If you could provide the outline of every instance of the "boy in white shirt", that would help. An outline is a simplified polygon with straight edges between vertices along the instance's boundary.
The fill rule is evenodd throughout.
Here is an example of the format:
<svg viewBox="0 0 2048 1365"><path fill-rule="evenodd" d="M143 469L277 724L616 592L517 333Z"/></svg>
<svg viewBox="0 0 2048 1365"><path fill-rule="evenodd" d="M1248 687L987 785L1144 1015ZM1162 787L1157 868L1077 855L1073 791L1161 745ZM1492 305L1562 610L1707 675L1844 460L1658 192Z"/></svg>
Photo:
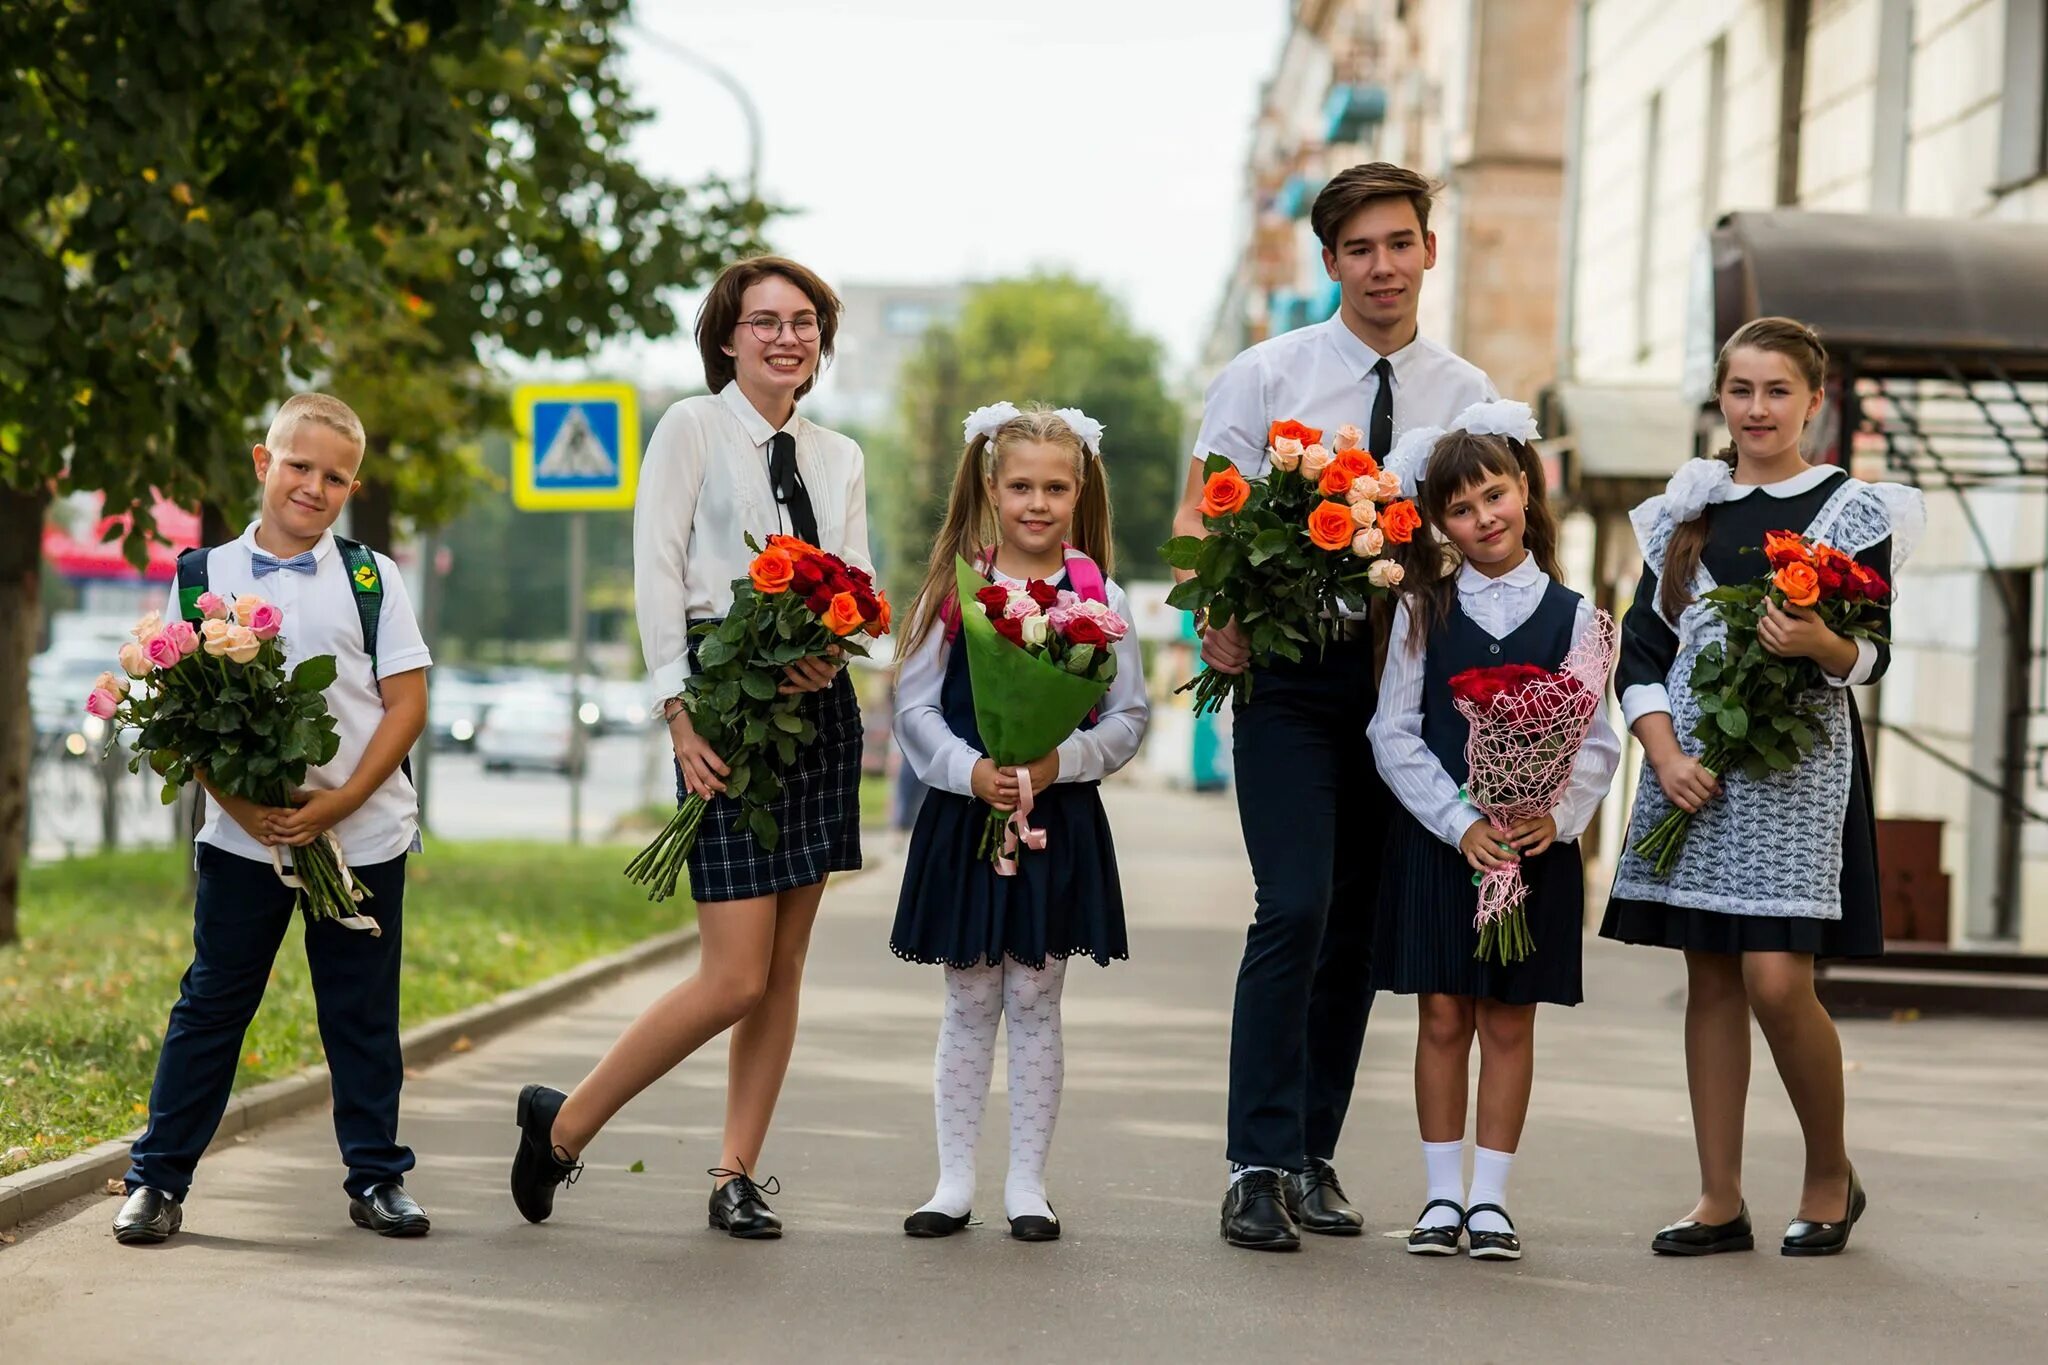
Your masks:
<svg viewBox="0 0 2048 1365"><path fill-rule="evenodd" d="M306 951L332 1085L334 1124L344 1160L351 1221L387 1236L424 1236L431 1224L402 1183L415 1158L396 1138L401 1079L398 1014L405 860L419 846L417 801L404 760L426 725L429 655L395 566L387 557L333 535L332 528L355 489L366 440L360 420L344 403L325 394L300 394L285 401L252 459L262 489L260 518L235 542L182 555L170 614L192 616L198 588L226 596L254 592L283 608L286 664L326 653L336 656L337 678L324 695L341 743L333 761L308 773L306 790L290 808L266 808L213 790L209 818L196 840L195 953L167 1028L150 1099L148 1128L132 1149L126 1201L113 1226L123 1244L160 1243L178 1230L195 1166L215 1133L228 1101L243 1040L291 918L295 892L281 881L272 854L333 832L356 880L370 892L363 906L378 932L328 919L306 925Z"/></svg>

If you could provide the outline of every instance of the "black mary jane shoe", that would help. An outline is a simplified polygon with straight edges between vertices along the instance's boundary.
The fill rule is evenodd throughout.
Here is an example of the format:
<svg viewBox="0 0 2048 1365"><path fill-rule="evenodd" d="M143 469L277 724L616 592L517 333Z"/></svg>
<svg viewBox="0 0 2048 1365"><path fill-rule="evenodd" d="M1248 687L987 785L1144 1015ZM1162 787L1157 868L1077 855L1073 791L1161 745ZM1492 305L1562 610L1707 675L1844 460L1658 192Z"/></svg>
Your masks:
<svg viewBox="0 0 2048 1365"><path fill-rule="evenodd" d="M1288 1208L1281 1175L1270 1170L1251 1171L1232 1182L1222 1206L1221 1234L1230 1245L1247 1249L1270 1251L1298 1251L1301 1245L1299 1231Z"/></svg>
<svg viewBox="0 0 2048 1365"><path fill-rule="evenodd" d="M776 1239L782 1235L782 1222L765 1201L765 1195L780 1194L779 1181L772 1177L758 1185L745 1170L735 1172L720 1168L713 1168L706 1172L716 1178L725 1178L725 1183L714 1189L709 1200L709 1226L736 1238L755 1240Z"/></svg>
<svg viewBox="0 0 2048 1365"><path fill-rule="evenodd" d="M971 1211L958 1217L935 1210L919 1210L906 1217L903 1227L906 1235L915 1238L944 1238L967 1227L972 1219Z"/></svg>
<svg viewBox="0 0 2048 1365"><path fill-rule="evenodd" d="M1830 1222L1796 1219L1789 1224L1781 1246L1781 1254L1788 1256L1821 1256L1838 1254L1846 1248L1854 1225L1866 1212L1867 1200L1859 1179L1852 1168L1849 1183L1849 1194L1846 1215L1841 1221Z"/></svg>
<svg viewBox="0 0 2048 1365"><path fill-rule="evenodd" d="M1010 1234L1013 1239L1025 1242L1047 1242L1057 1240L1061 1237L1061 1227L1056 1212L1051 1212L1051 1216L1026 1215L1009 1219Z"/></svg>
<svg viewBox="0 0 2048 1365"><path fill-rule="evenodd" d="M349 1206L351 1221L358 1227L374 1231L382 1236L396 1238L413 1238L427 1235L432 1227L427 1214L397 1181L374 1185L362 1195L351 1199Z"/></svg>
<svg viewBox="0 0 2048 1365"><path fill-rule="evenodd" d="M1332 1164L1313 1158L1305 1170L1288 1175L1285 1182L1290 1211L1301 1231L1330 1236L1357 1236L1363 1233L1363 1214L1349 1203Z"/></svg>
<svg viewBox="0 0 2048 1365"><path fill-rule="evenodd" d="M1754 1249L1754 1236L1750 1215L1745 1201L1734 1219L1718 1224L1706 1224L1689 1218L1661 1228L1652 1240L1651 1248L1657 1255L1700 1256Z"/></svg>
<svg viewBox="0 0 2048 1365"><path fill-rule="evenodd" d="M118 1243L125 1245L150 1245L162 1243L177 1232L182 1224L182 1202L162 1190L141 1185L131 1192L113 1222L113 1233Z"/></svg>
<svg viewBox="0 0 2048 1365"><path fill-rule="evenodd" d="M525 1086L519 1094L516 1112L521 1137L511 1170L510 1190L518 1211L528 1222L541 1223L551 1215L558 1186L574 1183L583 1168L552 1142L552 1130L557 1114L567 1096L562 1092L536 1083Z"/></svg>
<svg viewBox="0 0 2048 1365"><path fill-rule="evenodd" d="M1521 1244L1510 1217L1505 1209L1496 1204L1484 1203L1471 1206L1466 1212L1465 1228L1468 1257L1472 1259L1493 1260L1520 1260L1522 1253ZM1510 1225L1507 1232L1479 1230L1471 1226L1471 1217L1482 1212L1493 1212Z"/></svg>
<svg viewBox="0 0 2048 1365"><path fill-rule="evenodd" d="M1406 1249L1410 1254L1440 1256L1452 1256L1457 1254L1466 1214L1464 1208L1454 1201L1446 1198L1432 1199L1425 1205L1406 1241ZM1422 1220L1432 1208L1445 1207L1455 1215L1458 1221L1448 1225L1424 1226Z"/></svg>

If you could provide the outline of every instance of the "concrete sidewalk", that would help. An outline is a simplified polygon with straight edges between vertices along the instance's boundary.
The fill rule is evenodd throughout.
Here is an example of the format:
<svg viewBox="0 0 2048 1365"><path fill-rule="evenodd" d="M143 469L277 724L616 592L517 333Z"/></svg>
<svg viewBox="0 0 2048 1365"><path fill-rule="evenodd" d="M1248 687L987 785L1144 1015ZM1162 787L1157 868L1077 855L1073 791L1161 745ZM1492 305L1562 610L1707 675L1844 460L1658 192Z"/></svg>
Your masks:
<svg viewBox="0 0 2048 1365"><path fill-rule="evenodd" d="M984 1130L981 1226L946 1241L910 1241L898 1229L932 1184L929 1078L939 973L899 962L886 949L896 867L858 877L829 898L811 959L804 1026L764 1169L783 1180L781 1243L739 1244L704 1228L705 1170L717 1153L725 1052L715 1044L629 1107L589 1154L589 1168L543 1228L522 1224L505 1193L516 1088L530 1078L569 1085L678 968L642 973L560 1015L438 1065L407 1086L405 1135L422 1157L410 1186L437 1220L431 1239L390 1243L349 1227L327 1117L305 1116L262 1131L202 1165L182 1233L162 1249L119 1249L111 1239L112 1198L68 1205L0 1249L0 1358L9 1362L274 1361L1062 1359L1135 1361L1432 1359L1541 1361L2034 1358L2048 1341L2048 1288L2031 1248L2048 1215L2048 1030L2030 1024L1848 1022L1852 1142L1872 1203L1848 1256L1795 1262L1774 1253L1799 1185L1797 1129L1758 1039L1748 1162L1761 1251L1692 1263L1651 1257L1647 1234L1689 1207L1695 1180L1683 1080L1676 955L1587 943L1589 1005L1543 1015L1536 1096L1512 1193L1529 1254L1516 1266L1406 1257L1396 1239L1421 1200L1408 1071L1415 1026L1405 999L1380 1001L1339 1166L1374 1235L1279 1256L1231 1251L1217 1237L1229 1003L1251 888L1229 802L1119 787L1111 801L1132 909L1132 964L1075 964L1067 992L1068 1086L1050 1180L1066 1239L1046 1247L1012 1243L999 1216L1006 1127L999 1092Z"/></svg>

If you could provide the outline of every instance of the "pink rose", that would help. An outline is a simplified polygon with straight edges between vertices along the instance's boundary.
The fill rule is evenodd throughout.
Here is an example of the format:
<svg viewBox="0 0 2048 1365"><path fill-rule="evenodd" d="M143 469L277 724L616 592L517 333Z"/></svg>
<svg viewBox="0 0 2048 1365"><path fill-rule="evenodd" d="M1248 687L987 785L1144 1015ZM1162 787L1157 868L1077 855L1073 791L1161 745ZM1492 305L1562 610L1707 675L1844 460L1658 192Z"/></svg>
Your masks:
<svg viewBox="0 0 2048 1365"><path fill-rule="evenodd" d="M110 691L96 686L89 694L85 706L86 711L90 715L103 720L110 719L115 715L119 699Z"/></svg>
<svg viewBox="0 0 2048 1365"><path fill-rule="evenodd" d="M208 591L197 597L195 605L205 619L224 619L229 613L228 603L215 593Z"/></svg>
<svg viewBox="0 0 2048 1365"><path fill-rule="evenodd" d="M266 602L261 605L252 613L249 628L259 640L267 641L275 638L281 630L283 615L281 608Z"/></svg>
<svg viewBox="0 0 2048 1365"><path fill-rule="evenodd" d="M1353 424L1343 424L1336 431L1336 449L1341 450L1357 450L1363 448L1364 434L1361 428Z"/></svg>
<svg viewBox="0 0 2048 1365"><path fill-rule="evenodd" d="M198 647L199 639L197 632L191 624L183 620L176 620L165 626L162 634L173 641L181 656L188 655L196 651Z"/></svg>
<svg viewBox="0 0 2048 1365"><path fill-rule="evenodd" d="M160 632L148 641L145 650L150 663L160 670L167 670L178 664L183 656L176 642L168 632Z"/></svg>
<svg viewBox="0 0 2048 1365"><path fill-rule="evenodd" d="M238 596L233 602L232 615L234 621L244 627L249 626L256 610L267 604L265 599L252 593Z"/></svg>
<svg viewBox="0 0 2048 1365"><path fill-rule="evenodd" d="M1378 513L1375 503L1369 499L1362 499L1351 502L1351 511L1355 524L1362 528L1370 528L1376 526Z"/></svg>
<svg viewBox="0 0 2048 1365"><path fill-rule="evenodd" d="M1368 528L1359 530L1353 537L1352 548L1354 554L1363 558L1371 558L1380 554L1384 547L1384 533L1377 528Z"/></svg>
<svg viewBox="0 0 2048 1365"><path fill-rule="evenodd" d="M236 664L246 664L252 661L260 651L262 643L248 626L236 626L229 629L225 642L225 656Z"/></svg>
<svg viewBox="0 0 2048 1365"><path fill-rule="evenodd" d="M1302 452L1300 470L1302 476L1311 480L1319 480L1323 472L1334 457L1326 447L1320 444L1315 444L1306 447Z"/></svg>
<svg viewBox="0 0 2048 1365"><path fill-rule="evenodd" d="M1405 571L1399 563L1390 559L1381 559L1374 562L1368 571L1368 580L1373 586L1388 589L1399 587L1405 576Z"/></svg>
<svg viewBox="0 0 2048 1365"><path fill-rule="evenodd" d="M202 624L200 631L203 648L211 657L224 657L226 638L231 627L225 620L209 619Z"/></svg>
<svg viewBox="0 0 2048 1365"><path fill-rule="evenodd" d="M1007 620L1022 620L1039 614L1040 608L1034 599L1027 593L1021 590L1012 590L1004 613Z"/></svg>
<svg viewBox="0 0 2048 1365"><path fill-rule="evenodd" d="M1085 620L1092 622L1110 644L1120 640L1129 632L1128 624L1104 603L1077 599L1073 603L1056 606L1050 614L1052 627L1064 635L1075 621Z"/></svg>
<svg viewBox="0 0 2048 1365"><path fill-rule="evenodd" d="M163 623L161 613L153 610L140 618L130 632L138 644L146 645L148 641L161 631Z"/></svg>

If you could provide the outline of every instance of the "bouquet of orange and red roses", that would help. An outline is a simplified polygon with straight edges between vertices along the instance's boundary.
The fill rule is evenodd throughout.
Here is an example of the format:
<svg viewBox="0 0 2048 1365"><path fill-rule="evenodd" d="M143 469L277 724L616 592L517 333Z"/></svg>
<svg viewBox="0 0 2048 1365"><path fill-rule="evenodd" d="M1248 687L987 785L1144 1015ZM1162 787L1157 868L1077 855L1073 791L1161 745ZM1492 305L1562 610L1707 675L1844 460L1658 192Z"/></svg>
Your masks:
<svg viewBox="0 0 2048 1365"><path fill-rule="evenodd" d="M1171 566L1194 573L1169 594L1170 606L1204 613L1211 622L1235 621L1244 630L1254 664L1265 665L1280 657L1299 662L1307 646L1321 650L1342 610L1399 586L1403 568L1387 555L1387 546L1408 543L1422 522L1415 504L1401 496L1400 479L1363 449L1360 429L1349 424L1336 430L1334 450L1324 445L1322 430L1283 420L1269 428L1269 473L1249 480L1225 457L1212 454L1205 463L1206 482L1200 509L1209 535L1175 537L1162 550ZM1229 676L1206 670L1178 690L1195 692L1197 713L1219 710L1228 697L1241 706L1251 699L1251 675Z"/></svg>
<svg viewBox="0 0 2048 1365"><path fill-rule="evenodd" d="M1882 642L1880 610L1893 591L1882 575L1837 549L1789 531L1767 532L1763 549L1770 571L1751 582L1714 588L1703 595L1726 628L1726 639L1706 645L1693 664L1689 682L1702 714L1693 733L1703 744L1699 762L1716 776L1740 769L1753 779L1793 768L1812 751L1821 725L1819 692L1826 685L1819 665L1811 659L1778 657L1761 646L1756 631L1769 603L1811 609L1830 630L1842 637ZM1675 865L1693 816L1676 808L1632 846L1664 877Z"/></svg>
<svg viewBox="0 0 2048 1365"><path fill-rule="evenodd" d="M732 581L733 607L722 620L696 624L695 670L686 682L682 700L695 728L728 767L724 794L742 805L741 821L764 850L774 850L780 830L770 808L782 791L782 775L795 761L799 749L816 742L817 726L801 709L805 694L782 692L787 668L803 660L867 654L858 637L878 638L888 632L891 605L865 571L792 536L770 536L765 550L750 535L745 543L756 553L746 578ZM652 887L650 898L658 901L671 895L695 841L709 801L692 792L662 832L625 869L629 880Z"/></svg>

